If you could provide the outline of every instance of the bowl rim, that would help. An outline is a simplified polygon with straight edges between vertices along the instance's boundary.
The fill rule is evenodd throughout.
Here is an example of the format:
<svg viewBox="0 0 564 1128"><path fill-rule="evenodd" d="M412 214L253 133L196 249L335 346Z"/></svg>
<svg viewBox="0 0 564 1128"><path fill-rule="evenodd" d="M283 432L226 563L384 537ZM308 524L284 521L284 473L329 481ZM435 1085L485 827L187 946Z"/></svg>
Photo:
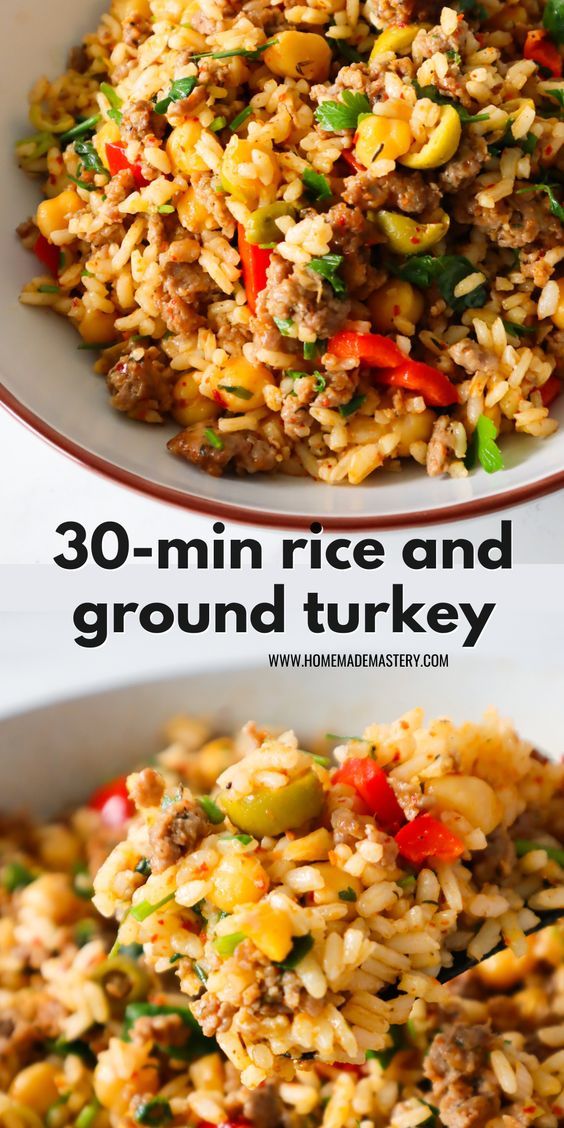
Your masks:
<svg viewBox="0 0 564 1128"><path fill-rule="evenodd" d="M267 509L257 510L228 502L210 501L196 494L159 483L117 465L87 449L55 428L21 401L0 380L0 402L10 414L52 446L83 466L113 482L159 502L172 505L208 517L279 530L306 529L317 519L316 515L296 515L275 513ZM463 519L482 516L535 500L564 488L564 468L529 483L502 491L492 495L446 506L389 515L355 516L322 516L323 530L356 532L371 530L398 529L447 523Z"/></svg>

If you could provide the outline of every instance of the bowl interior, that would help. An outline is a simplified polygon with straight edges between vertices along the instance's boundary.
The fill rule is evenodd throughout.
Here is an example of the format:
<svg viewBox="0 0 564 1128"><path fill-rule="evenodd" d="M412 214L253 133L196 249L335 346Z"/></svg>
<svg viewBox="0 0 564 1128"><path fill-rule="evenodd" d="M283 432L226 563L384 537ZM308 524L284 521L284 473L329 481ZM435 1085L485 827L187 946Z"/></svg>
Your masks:
<svg viewBox="0 0 564 1128"><path fill-rule="evenodd" d="M163 746L162 729L169 717L182 713L208 718L216 732L229 731L250 719L280 729L294 728L303 740L330 732L350 736L374 721L391 721L416 706L424 707L427 719L447 715L459 722L479 719L486 709L494 705L502 716L511 719L520 733L553 758L561 756L564 713L557 663L536 670L533 692L531 672L510 662L468 659L441 671L420 669L407 672L401 669L309 670L306 678L301 670L273 671L263 667L216 672L128 686L51 705L0 720L0 808L16 810L27 809L39 815L52 814L85 799L99 782L144 762Z"/></svg>
<svg viewBox="0 0 564 1128"><path fill-rule="evenodd" d="M287 524L308 523L313 514L329 525L391 524L444 518L456 507L460 514L519 500L559 483L564 466L564 432L544 442L516 436L503 443L507 470L490 476L480 469L464 481L430 479L415 465L397 474L382 473L358 488L326 487L311 481L272 476L214 479L167 454L165 442L174 429L148 427L130 421L109 408L104 381L90 372L92 354L78 351L73 330L52 315L18 305L18 288L34 273L34 262L16 240L13 229L35 209L39 186L28 181L10 158L15 140L29 133L26 115L28 89L39 75L55 76L63 66L67 50L95 25L105 7L104 0L84 0L79 6L68 0L18 0L3 12L3 30L8 46L0 75L0 93L3 109L1 128L2 150L7 154L1 188L0 251L3 267L0 278L0 301L4 316L0 345L0 368L9 405L49 438L94 467L164 499L212 512ZM564 396L557 411L564 414Z"/></svg>

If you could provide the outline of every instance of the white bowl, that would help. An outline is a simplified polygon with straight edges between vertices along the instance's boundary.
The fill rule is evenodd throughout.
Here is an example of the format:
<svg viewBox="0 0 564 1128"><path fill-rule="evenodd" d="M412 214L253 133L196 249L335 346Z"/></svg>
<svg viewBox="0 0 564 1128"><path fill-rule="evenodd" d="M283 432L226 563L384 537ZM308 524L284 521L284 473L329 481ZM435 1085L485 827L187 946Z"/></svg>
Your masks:
<svg viewBox="0 0 564 1128"><path fill-rule="evenodd" d="M503 443L507 470L490 476L480 469L463 481L430 479L415 465L397 474L379 474L361 487L329 487L311 481L272 476L214 479L166 453L166 440L174 429L146 427L128 420L109 408L104 381L90 373L91 353L77 352L74 331L53 316L18 305L18 290L34 271L33 259L20 248L13 232L18 222L32 213L38 201L38 186L28 182L10 157L15 140L30 131L26 119L27 92L39 74L56 75L63 66L67 51L93 26L106 6L104 0L48 0L16 0L4 6L2 28L5 46L0 78L1 146L5 155L1 189L0 234L2 331L0 335L0 371L4 380L3 401L16 415L63 451L110 478L160 499L217 516L281 526L307 526L315 516L328 528L388 527L418 524L481 513L539 496L564 485L564 430L544 442L516 436ZM564 419L564 396L556 411Z"/></svg>
<svg viewBox="0 0 564 1128"><path fill-rule="evenodd" d="M309 671L273 671L263 667L224 671L139 684L60 702L0 720L0 809L29 810L42 817L83 801L98 783L144 762L162 746L162 727L169 717L181 713L210 718L217 730L227 731L251 719L280 728L294 728L302 739L330 732L351 736L373 721L390 721L417 705L424 707L428 719L446 714L458 721L479 720L486 709L494 704L501 716L512 720L520 733L553 758L561 756L564 707L557 664L549 661L533 675L521 665L471 659L460 661L437 674L436 670L412 670L407 678L403 670Z"/></svg>

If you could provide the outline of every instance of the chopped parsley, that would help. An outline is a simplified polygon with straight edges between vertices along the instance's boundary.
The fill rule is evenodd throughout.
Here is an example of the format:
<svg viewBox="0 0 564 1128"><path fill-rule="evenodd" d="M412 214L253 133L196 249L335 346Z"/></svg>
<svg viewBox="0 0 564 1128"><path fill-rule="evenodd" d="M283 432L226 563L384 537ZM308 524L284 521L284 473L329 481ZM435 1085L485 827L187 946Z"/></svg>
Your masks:
<svg viewBox="0 0 564 1128"><path fill-rule="evenodd" d="M277 966L283 970L293 970L305 957L311 950L314 944L313 937L309 934L295 938L291 949L287 957L282 962L275 961Z"/></svg>
<svg viewBox="0 0 564 1128"><path fill-rule="evenodd" d="M238 57L246 58L250 61L255 61L259 60L261 56L270 46L274 46L279 41L276 39L271 39L264 44L254 49L239 48L235 48L219 52L205 52L197 54L191 56L191 61L198 61L205 58L220 59Z"/></svg>
<svg viewBox="0 0 564 1128"><path fill-rule="evenodd" d="M197 801L210 821L213 825L218 825L225 821L225 815L211 797L207 796L200 796Z"/></svg>
<svg viewBox="0 0 564 1128"><path fill-rule="evenodd" d="M101 114L95 114L90 117L76 123L72 128L59 136L58 140L58 144L63 148L78 138L93 131L101 118Z"/></svg>
<svg viewBox="0 0 564 1128"><path fill-rule="evenodd" d="M61 292L60 287L56 285L52 284L41 284L38 288L38 293L51 294L60 294Z"/></svg>
<svg viewBox="0 0 564 1128"><path fill-rule="evenodd" d="M324 391L327 385L327 381L324 375L318 371L313 372L315 379L314 389L316 393L320 393Z"/></svg>
<svg viewBox="0 0 564 1128"><path fill-rule="evenodd" d="M345 889L339 891L338 896L342 901L349 902L357 902L357 894L353 888L349 886Z"/></svg>
<svg viewBox="0 0 564 1128"><path fill-rule="evenodd" d="M311 342L304 342L303 349L303 356L305 360L314 360L318 355L322 355L325 351L327 343L325 339L318 339Z"/></svg>
<svg viewBox="0 0 564 1128"><path fill-rule="evenodd" d="M224 391L237 397L243 400L247 400L252 399L253 393L242 386L236 385L219 385L220 390Z"/></svg>
<svg viewBox="0 0 564 1128"><path fill-rule="evenodd" d="M489 153L493 156L499 156L504 148L518 146L522 151L528 155L532 155L537 147L538 139L535 134L529 132L524 136L518 139L515 139L512 132L512 123L510 120L506 125L503 135L495 142L488 146Z"/></svg>
<svg viewBox="0 0 564 1128"><path fill-rule="evenodd" d="M564 0L547 0L544 10L543 17L543 24L554 43L561 44L564 42Z"/></svg>
<svg viewBox="0 0 564 1128"><path fill-rule="evenodd" d="M346 293L346 287L344 281L337 273L343 262L343 256L333 253L329 253L321 257L312 259L308 264L308 268L318 274L328 282L337 296L342 295Z"/></svg>
<svg viewBox="0 0 564 1128"><path fill-rule="evenodd" d="M132 960L138 960L143 954L143 945L133 941L132 943L124 945L118 945L118 953Z"/></svg>
<svg viewBox="0 0 564 1128"><path fill-rule="evenodd" d="M145 856L136 864L134 872L141 874L143 876L147 877L151 876L152 871L151 866L149 861Z"/></svg>
<svg viewBox="0 0 564 1128"><path fill-rule="evenodd" d="M175 103L182 100L190 95L198 83L197 76L188 76L174 81L173 82L168 93L164 98L156 102L154 108L156 113L160 115L165 115L171 104Z"/></svg>
<svg viewBox="0 0 564 1128"><path fill-rule="evenodd" d="M465 461L466 467L471 470L478 460L485 471L490 474L504 468L503 456L496 442L498 435L498 430L494 423L489 417L482 414L478 419L475 430L471 439Z"/></svg>
<svg viewBox="0 0 564 1128"><path fill-rule="evenodd" d="M329 183L325 176L310 168L304 170L302 177L302 182L307 193L312 197L319 200L331 198L333 194Z"/></svg>
<svg viewBox="0 0 564 1128"><path fill-rule="evenodd" d="M444 95L432 84L427 85L422 87L415 79L413 82L418 98L427 98L436 104L452 106L458 114L462 124L467 124L489 120L490 115L486 112L481 114L471 115L461 104L450 98Z"/></svg>
<svg viewBox="0 0 564 1128"><path fill-rule="evenodd" d="M195 974L202 984L205 985L208 977L206 972L199 963L195 962L193 964L193 969Z"/></svg>
<svg viewBox="0 0 564 1128"><path fill-rule="evenodd" d="M550 859L556 861L558 865L564 868L564 848L548 846L541 843L529 840L517 839L515 842L515 848L518 857L522 857L533 851L540 850L544 850Z"/></svg>
<svg viewBox="0 0 564 1128"><path fill-rule="evenodd" d="M292 331L294 327L294 323L292 319L285 319L274 317L273 319L280 333L284 336L293 336Z"/></svg>
<svg viewBox="0 0 564 1128"><path fill-rule="evenodd" d="M224 449L224 444L220 436L211 428L204 428L204 434L207 440L211 446L215 449L220 451Z"/></svg>
<svg viewBox="0 0 564 1128"><path fill-rule="evenodd" d="M502 322L507 332L513 334L518 337L536 334L536 328L532 326L527 326L502 318Z"/></svg>
<svg viewBox="0 0 564 1128"><path fill-rule="evenodd" d="M7 863L3 869L1 883L4 889L9 893L13 893L25 887L30 884L35 880L36 876L26 867L22 863L15 861L16 862Z"/></svg>
<svg viewBox="0 0 564 1128"><path fill-rule="evenodd" d="M130 912L131 916L138 922L142 922L154 913L159 910L167 904L174 900L176 894L173 892L154 904L147 901L142 901L131 907Z"/></svg>
<svg viewBox="0 0 564 1128"><path fill-rule="evenodd" d="M555 194L555 185L545 182L537 182L528 187L519 189L516 194L522 194L540 191L544 192L548 196L549 202L549 209L551 213L562 222L564 222L564 208L559 202Z"/></svg>
<svg viewBox="0 0 564 1128"><path fill-rule="evenodd" d="M349 63L359 62L363 60L363 56L345 40L337 39L331 39L331 46L339 56Z"/></svg>
<svg viewBox="0 0 564 1128"><path fill-rule="evenodd" d="M92 192L96 191L96 186L86 182L80 178L74 176L67 172L67 178L76 185L83 190L88 192Z"/></svg>
<svg viewBox="0 0 564 1128"><path fill-rule="evenodd" d="M354 397L346 404L340 406L339 411L342 416L346 418L356 412L362 405L366 399L366 395L359 395Z"/></svg>
<svg viewBox="0 0 564 1128"><path fill-rule="evenodd" d="M134 1119L137 1123L155 1128L160 1128L161 1125L168 1123L173 1119L172 1111L169 1102L160 1098L151 1098L141 1102L137 1107L134 1114Z"/></svg>
<svg viewBox="0 0 564 1128"><path fill-rule="evenodd" d="M86 170L101 174L108 175L108 171L103 164L91 140L76 140L74 146L75 152L80 158L82 167Z"/></svg>
<svg viewBox="0 0 564 1128"><path fill-rule="evenodd" d="M347 130L356 130L360 115L371 113L371 105L366 95L353 93L352 91L344 90L341 101L327 101L320 103L315 112L315 119L325 132L341 132Z"/></svg>
<svg viewBox="0 0 564 1128"><path fill-rule="evenodd" d="M109 118L120 125L123 116L121 111L122 101L112 86L106 82L100 83L100 90L106 98L110 106L108 113Z"/></svg>
<svg viewBox="0 0 564 1128"><path fill-rule="evenodd" d="M238 834L225 834L221 836L222 840L231 841L237 841L243 845L249 845L253 841L253 837L248 834L240 833Z"/></svg>
<svg viewBox="0 0 564 1128"><path fill-rule="evenodd" d="M96 926L94 921L86 917L85 919L78 921L73 930L73 938L76 944L80 949L92 940L96 932Z"/></svg>
<svg viewBox="0 0 564 1128"><path fill-rule="evenodd" d="M227 119L221 115L214 118L209 127L210 131L214 132L218 132L222 129L227 125Z"/></svg>
<svg viewBox="0 0 564 1128"><path fill-rule="evenodd" d="M175 207L171 204L161 204L157 209L158 214L170 214L174 213Z"/></svg>
<svg viewBox="0 0 564 1128"><path fill-rule="evenodd" d="M480 20L484 20L488 18L488 13L481 3L476 0L455 0L455 6L460 12Z"/></svg>
<svg viewBox="0 0 564 1128"><path fill-rule="evenodd" d="M391 1046L381 1051L367 1050L365 1057L366 1061L374 1060L378 1062L383 1070L387 1069L397 1052L404 1047L404 1029L396 1025L392 1025L389 1029L389 1035L391 1042Z"/></svg>
<svg viewBox="0 0 564 1128"><path fill-rule="evenodd" d="M230 123L229 127L232 132L234 132L242 125L246 122L248 118L252 115L253 111L252 107L248 106L241 111Z"/></svg>
<svg viewBox="0 0 564 1128"><path fill-rule="evenodd" d="M433 282L437 283L441 295L454 312L460 313L469 308L480 308L487 302L488 292L486 283L481 283L471 292L460 297L455 297L454 292L459 283L467 276L476 272L476 267L464 256L457 255L435 256L428 254L410 256L397 271L399 277L423 289L428 288Z"/></svg>
<svg viewBox="0 0 564 1128"><path fill-rule="evenodd" d="M74 868L72 880L73 890L78 897L85 900L91 900L94 894L92 880L87 866L83 863L77 863Z"/></svg>

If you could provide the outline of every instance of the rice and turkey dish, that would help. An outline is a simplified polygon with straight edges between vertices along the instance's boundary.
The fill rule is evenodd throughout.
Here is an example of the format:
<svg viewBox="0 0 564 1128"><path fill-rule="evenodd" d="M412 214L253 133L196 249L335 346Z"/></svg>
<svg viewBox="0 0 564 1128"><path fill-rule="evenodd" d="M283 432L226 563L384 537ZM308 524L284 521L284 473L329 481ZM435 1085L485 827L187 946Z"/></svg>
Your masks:
<svg viewBox="0 0 564 1128"><path fill-rule="evenodd" d="M272 0L114 0L96 30L71 52L68 71L54 81L41 77L31 93L32 134L16 146L20 166L43 182L46 198L19 230L24 245L38 256L43 271L23 288L22 302L56 311L74 324L86 349L96 350L95 371L107 379L111 406L136 421L158 424L172 419L183 429L167 443L172 454L211 473L265 471L358 485L378 469L393 471L412 459L433 475L465 476L478 463L491 473L504 467L498 438L512 431L545 438L557 428L550 408L561 389L564 328L563 146L563 0L460 0L458 9L426 0Z"/></svg>
<svg viewBox="0 0 564 1128"><path fill-rule="evenodd" d="M492 711L480 724L426 723L416 709L393 724L376 725L336 746L331 763L316 744L306 753L291 733L268 733L251 724L233 736L214 737L201 722L180 716L169 723L166 748L145 768L101 786L85 805L44 826L7 816L0 825L0 1122L8 1128L190 1125L194 1128L412 1128L420 1124L460 1128L554 1128L564 1122L564 932L556 925L527 938L545 908L564 908L563 766L545 761ZM461 951L477 960L496 950L501 938L508 946L446 987L435 977Z"/></svg>

